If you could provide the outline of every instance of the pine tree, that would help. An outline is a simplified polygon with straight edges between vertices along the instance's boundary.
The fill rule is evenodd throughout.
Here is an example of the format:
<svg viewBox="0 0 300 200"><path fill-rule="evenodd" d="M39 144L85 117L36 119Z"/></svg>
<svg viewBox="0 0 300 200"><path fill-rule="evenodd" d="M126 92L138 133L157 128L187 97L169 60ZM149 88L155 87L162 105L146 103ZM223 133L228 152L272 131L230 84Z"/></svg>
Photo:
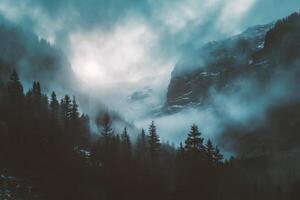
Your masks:
<svg viewBox="0 0 300 200"><path fill-rule="evenodd" d="M130 148L131 148L130 140L127 130L127 128L125 127L121 136L121 139L125 146L125 147L129 149Z"/></svg>
<svg viewBox="0 0 300 200"><path fill-rule="evenodd" d="M73 145L72 131L71 128L71 115L72 109L71 100L69 96L68 95L64 95L66 96L61 100L61 106L60 104L61 110L61 116L63 127L64 132L63 136L63 140L68 144L71 146Z"/></svg>
<svg viewBox="0 0 300 200"><path fill-rule="evenodd" d="M34 116L36 121L37 120L40 121L40 120L45 119L48 109L48 98L46 95L42 95L40 83L35 81L34 81L32 85L32 87L26 94L26 96L27 108L30 109Z"/></svg>
<svg viewBox="0 0 300 200"><path fill-rule="evenodd" d="M71 140L72 144L77 146L79 144L80 132L81 127L79 126L81 125L79 119L79 117L78 104L77 104L75 96L73 96L72 104L71 105L70 116L71 134Z"/></svg>
<svg viewBox="0 0 300 200"><path fill-rule="evenodd" d="M19 79L17 72L14 69L11 75L10 79L7 83L6 88L6 93L7 95L5 99L4 113L5 113L7 120L7 126L10 127L11 137L11 141L15 143L11 144L12 145L19 145L19 144L24 142L25 141L23 131L23 127L27 126L24 123L26 118L25 113L24 98L23 87Z"/></svg>
<svg viewBox="0 0 300 200"><path fill-rule="evenodd" d="M115 136L112 127L112 121L110 116L108 112L103 113L103 114L99 113L95 120L95 122L99 130L102 137L99 138L97 144L94 148L96 153L95 154L95 159L98 163L98 161L102 162L107 162L115 157L119 143L119 136Z"/></svg>
<svg viewBox="0 0 300 200"><path fill-rule="evenodd" d="M57 97L54 91L53 91L51 95L50 105L51 117L52 120L57 120L59 111L59 103L57 99Z"/></svg>
<svg viewBox="0 0 300 200"><path fill-rule="evenodd" d="M144 129L142 129L140 137L140 142L141 150L145 152L146 152L147 144L147 139L146 134Z"/></svg>
<svg viewBox="0 0 300 200"><path fill-rule="evenodd" d="M70 118L74 123L78 123L77 122L79 118L79 114L78 107L79 107L76 101L76 99L74 95L73 98L71 108Z"/></svg>
<svg viewBox="0 0 300 200"><path fill-rule="evenodd" d="M220 151L218 147L216 146L214 153L214 157L213 155L214 159L214 160L216 164L220 164L223 160L223 156Z"/></svg>
<svg viewBox="0 0 300 200"><path fill-rule="evenodd" d="M61 141L60 124L60 116L59 114L60 106L56 96L55 92L52 92L50 102L50 127L51 131L50 140L57 143Z"/></svg>
<svg viewBox="0 0 300 200"><path fill-rule="evenodd" d="M112 122L111 118L108 112L103 113L105 114L99 115L97 116L96 120L96 124L100 130L101 135L106 138L111 137L113 135Z"/></svg>
<svg viewBox="0 0 300 200"><path fill-rule="evenodd" d="M190 133L189 133L187 138L185 142L185 148L187 152L192 153L196 153L203 152L204 150L203 142L204 140L201 136L201 134L198 129L198 128L194 123L191 127Z"/></svg>
<svg viewBox="0 0 300 200"><path fill-rule="evenodd" d="M19 77L16 71L17 70L13 70L12 74L11 74L9 82L7 84L7 89L9 97L10 98L9 101L20 101L21 99L24 95L23 91L23 87L19 79ZM10 102L13 103L15 102Z"/></svg>
<svg viewBox="0 0 300 200"><path fill-rule="evenodd" d="M180 161L185 158L185 149L181 141L179 147L177 150L177 157Z"/></svg>
<svg viewBox="0 0 300 200"><path fill-rule="evenodd" d="M65 123L68 123L70 121L71 117L72 109L71 100L69 96L67 95L65 95L65 96L61 101L62 116Z"/></svg>
<svg viewBox="0 0 300 200"><path fill-rule="evenodd" d="M185 152L185 150L183 145L181 141L179 147L178 151L182 156Z"/></svg>
<svg viewBox="0 0 300 200"><path fill-rule="evenodd" d="M26 94L26 96L27 102L33 111L37 116L37 114L41 114L42 104L42 97L41 88L39 82L34 81L32 85L32 87Z"/></svg>
<svg viewBox="0 0 300 200"><path fill-rule="evenodd" d="M41 97L41 90L40 83L35 81L33 83L32 91L33 95L37 97Z"/></svg>
<svg viewBox="0 0 300 200"><path fill-rule="evenodd" d="M141 161L142 161L146 158L147 146L147 139L146 134L144 129L142 129L140 134L138 135L137 139L136 152L137 158Z"/></svg>
<svg viewBox="0 0 300 200"><path fill-rule="evenodd" d="M125 126L123 133L121 134L122 150L122 151L126 157L129 157L131 154L131 145L130 138L127 131L127 129Z"/></svg>
<svg viewBox="0 0 300 200"><path fill-rule="evenodd" d="M15 81L13 82L19 81L19 77L15 69L14 69L10 77L10 81Z"/></svg>
<svg viewBox="0 0 300 200"><path fill-rule="evenodd" d="M213 162L214 160L214 153L215 151L212 143L210 139L209 139L206 144L205 146L206 148L207 157L210 162Z"/></svg>
<svg viewBox="0 0 300 200"><path fill-rule="evenodd" d="M160 149L160 140L158 135L157 134L156 129L156 125L155 127L153 120L149 127L148 142L150 155L152 160L155 160L158 156Z"/></svg>

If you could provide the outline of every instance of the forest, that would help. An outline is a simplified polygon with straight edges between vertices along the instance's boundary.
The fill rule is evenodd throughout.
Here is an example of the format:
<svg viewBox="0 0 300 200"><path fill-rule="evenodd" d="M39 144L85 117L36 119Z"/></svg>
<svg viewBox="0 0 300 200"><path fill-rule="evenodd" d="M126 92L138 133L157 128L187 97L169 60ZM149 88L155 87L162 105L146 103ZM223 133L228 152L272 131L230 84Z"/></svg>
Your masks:
<svg viewBox="0 0 300 200"><path fill-rule="evenodd" d="M97 137L93 136L90 127L88 115L79 113L79 107L76 102L76 98L65 95L59 102L54 91L49 100L47 95L42 93L40 83L35 81L30 90L24 93L22 84L16 71L13 71L7 82L0 85L0 139L0 156L1 172L8 172L27 179L34 180L33 190L27 191L21 191L23 198L32 199L43 199L180 199L192 198L205 199L298 199L300 192L300 182L296 181L285 187L274 184L263 170L258 173L265 173L261 180L255 180L247 166L257 165L261 158L236 158L224 159L218 147L213 145L210 139L205 141L197 125L193 124L187 134L186 140L178 147L165 143L161 143L153 120L147 130L142 129L135 142L131 139L126 127L121 132L112 128L112 121L108 112L102 113L96 120L99 132ZM259 165L256 170L261 170Z"/></svg>
<svg viewBox="0 0 300 200"><path fill-rule="evenodd" d="M30 181L30 189L22 189L14 188L16 196L5 196L5 192L0 191L2 199L36 199L105 200L124 199L165 200L194 199L219 200L300 200L300 177L298 171L286 169L279 178L273 174L280 175L281 171L273 171L271 165L281 165L286 163L268 162L271 154L261 154L253 156L234 156L230 158L225 157L218 146L213 143L209 138L204 138L201 132L201 124L193 124L185 130L186 139L176 146L161 141L154 121L150 122L148 127L144 127L135 138L126 126L121 130L115 130L112 126L114 122L109 111L99 114L94 122L97 126L97 132L91 130L91 121L87 114L81 112L75 96L66 95L60 99L54 91L49 95L44 93L41 88L42 82L34 81L30 89L25 91L17 71L13 70L10 76L4 81L0 81L0 173L13 175ZM276 55L288 49L295 49L299 48L299 43L291 42L285 38L297 37L290 35L291 24L299 23L300 16L297 12L286 19L280 21L266 34L266 45L264 49L255 55L258 60L267 54L276 58L275 62L282 63L282 59L295 60L291 65L295 65L297 56L289 53L285 54L280 58ZM294 110L300 108L297 102ZM293 166L293 157L289 157ZM4 182L0 181L1 186L4 187ZM293 28L292 32L300 31Z"/></svg>

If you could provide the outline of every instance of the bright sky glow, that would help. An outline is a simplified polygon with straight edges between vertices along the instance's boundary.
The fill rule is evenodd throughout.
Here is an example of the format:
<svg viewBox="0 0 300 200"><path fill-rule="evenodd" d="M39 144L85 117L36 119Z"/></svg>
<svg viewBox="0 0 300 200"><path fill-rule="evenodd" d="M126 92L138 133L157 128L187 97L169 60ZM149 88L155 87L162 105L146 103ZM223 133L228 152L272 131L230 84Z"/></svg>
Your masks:
<svg viewBox="0 0 300 200"><path fill-rule="evenodd" d="M157 36L144 24L124 24L124 25L116 27L113 31L107 32L100 29L96 29L92 31L72 34L70 38L71 51L70 58L73 69L80 80L86 84L93 83L100 87L104 87L118 85L121 83L137 83L148 76L152 76L151 71L159 74L161 70L156 65L157 60L153 60L151 49L157 44Z"/></svg>

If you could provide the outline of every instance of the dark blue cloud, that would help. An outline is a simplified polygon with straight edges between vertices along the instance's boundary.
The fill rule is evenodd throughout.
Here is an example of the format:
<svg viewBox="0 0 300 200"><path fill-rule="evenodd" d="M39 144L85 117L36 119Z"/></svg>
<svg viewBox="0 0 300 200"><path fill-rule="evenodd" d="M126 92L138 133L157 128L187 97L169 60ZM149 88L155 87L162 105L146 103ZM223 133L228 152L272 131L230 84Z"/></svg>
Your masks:
<svg viewBox="0 0 300 200"><path fill-rule="evenodd" d="M99 25L105 29L112 28L130 17L138 20L142 19L154 29L159 29L162 37L162 44L168 45L176 42L185 49L185 46L197 46L208 40L217 39L228 36L241 30L253 25L267 23L290 14L300 8L300 1L294 0L192 0L187 0L183 1L177 0L160 1L152 0L63 0L56 1L50 0L28 0L25 4L23 0L16 0L13 2L6 0L1 3L15 8L15 15L21 15L19 22L25 26L32 26L38 29L49 29L43 32L51 31L63 40L72 32L83 29L87 30ZM232 21L226 22L226 15L225 18L224 26L220 26L219 22L224 16L223 10L230 4L246 4L249 3L249 9L242 11L235 17L227 18ZM171 31L177 23L179 27L181 22L187 24L175 31ZM219 31L226 27L226 23L233 23L228 31ZM235 24L234 20L239 20L240 22ZM234 9L233 12L228 14L235 14ZM208 3L212 5L207 7ZM53 23L48 25L49 21Z"/></svg>

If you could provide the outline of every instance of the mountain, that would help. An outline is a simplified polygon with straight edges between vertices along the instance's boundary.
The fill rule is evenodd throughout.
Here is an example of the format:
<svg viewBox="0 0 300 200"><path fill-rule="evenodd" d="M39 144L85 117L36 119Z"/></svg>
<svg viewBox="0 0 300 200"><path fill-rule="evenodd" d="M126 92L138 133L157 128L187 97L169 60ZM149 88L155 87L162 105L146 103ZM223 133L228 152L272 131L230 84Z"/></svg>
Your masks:
<svg viewBox="0 0 300 200"><path fill-rule="evenodd" d="M48 90L59 87L64 89L68 88L74 75L72 71L69 63L66 57L60 49L54 45L52 45L44 39L39 37L30 30L18 26L0 18L0 79L5 81L14 68L17 70L22 78L22 80L25 84L31 84L32 81L37 80L41 81L44 83L43 87Z"/></svg>
<svg viewBox="0 0 300 200"><path fill-rule="evenodd" d="M209 97L209 90L213 87L218 90L222 90L230 81L249 69L249 67L255 65L258 67L259 63L253 63L252 55L259 50L264 48L264 40L267 32L275 24L270 24L251 27L244 32L240 34L221 41L213 42L209 42L196 52L192 59L188 58L184 59L177 64L172 72L171 79L168 89L167 94L166 111L175 111L185 106L192 106L206 103Z"/></svg>
<svg viewBox="0 0 300 200"><path fill-rule="evenodd" d="M198 51L196 59L184 60L178 63L173 70L167 94L167 101L165 105L165 113L176 112L188 107L201 108L210 106L222 121L222 133L219 139L220 144L225 148L242 156L257 156L269 154L288 152L299 152L300 139L299 135L300 125L300 95L299 91L300 85L300 14L296 13L274 23L250 28L241 34L221 41L208 43Z"/></svg>

